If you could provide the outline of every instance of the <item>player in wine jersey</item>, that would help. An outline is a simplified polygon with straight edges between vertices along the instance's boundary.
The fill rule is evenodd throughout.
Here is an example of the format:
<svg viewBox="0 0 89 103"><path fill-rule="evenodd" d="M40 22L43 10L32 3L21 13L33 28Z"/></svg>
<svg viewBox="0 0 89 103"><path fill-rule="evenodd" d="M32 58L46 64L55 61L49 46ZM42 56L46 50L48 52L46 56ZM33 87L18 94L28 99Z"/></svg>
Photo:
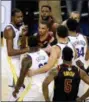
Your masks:
<svg viewBox="0 0 89 103"><path fill-rule="evenodd" d="M45 21L43 21L39 23L38 32L37 36L38 34L38 38L39 46L45 50L46 52L53 44L54 46L57 42L58 41L54 38L53 34L54 33L49 31L49 26L47 22Z"/></svg>
<svg viewBox="0 0 89 103"><path fill-rule="evenodd" d="M17 82L17 84L13 93L14 99L15 101L17 98L15 100L16 95L18 98L17 102L18 101L44 101L44 98L42 92L42 83L44 79L45 79L48 74L48 72L43 74L37 75L30 78L28 76L28 84L26 84L24 91L20 93L20 96L18 97L19 90L23 84L25 80L26 74L27 76L29 71L30 73L30 69L37 68L39 68L46 64L47 64L48 60L48 56L46 52L41 49L39 49L38 42L38 38L36 37L32 37L34 36L30 37L28 41L28 45L30 46L30 53L25 54L25 57L23 58L21 67L20 76ZM51 94L53 90L52 91L53 87L53 83L52 83L49 88L50 93L49 96L53 95Z"/></svg>
<svg viewBox="0 0 89 103"><path fill-rule="evenodd" d="M63 49L62 54L63 62L64 63L60 65L59 68L52 70L48 76L44 81L42 87L43 93L46 101L50 101L48 94L49 94L48 91L48 86L51 82L52 81L54 80L54 92L53 101L56 102L72 102L76 101L77 97L78 91L80 80L81 79L89 85L89 76L81 69L73 65L72 64L73 53L72 49L67 46ZM87 93L88 96L89 92L88 94L89 91L89 89L85 94Z"/></svg>
<svg viewBox="0 0 89 103"><path fill-rule="evenodd" d="M69 30L69 37L70 41L77 51L78 57L76 60L77 62L77 60L81 60L84 64L85 69L89 66L89 62L87 66L87 64L86 57L88 61L89 60L88 53L89 50L87 40L86 42L86 37L85 37L81 34L80 33L76 33L76 29L78 25L77 21L73 19L68 19L67 24L67 26ZM86 84L82 81L81 81L79 89L79 96L81 96L84 92L86 90L82 89Z"/></svg>

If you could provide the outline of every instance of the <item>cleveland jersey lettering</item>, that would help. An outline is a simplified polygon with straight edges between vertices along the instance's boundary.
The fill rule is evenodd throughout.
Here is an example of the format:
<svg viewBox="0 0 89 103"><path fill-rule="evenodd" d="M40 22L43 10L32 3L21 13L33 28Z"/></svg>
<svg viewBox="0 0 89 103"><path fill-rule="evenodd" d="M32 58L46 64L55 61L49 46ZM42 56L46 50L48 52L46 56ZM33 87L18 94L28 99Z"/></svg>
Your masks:
<svg viewBox="0 0 89 103"><path fill-rule="evenodd" d="M61 102L65 101L63 102L70 101L75 101L77 97L78 90L80 81L80 77L79 73L78 68L74 66L70 67L66 66L68 65L63 64L61 66L60 64L60 69L58 74L55 78L54 80L55 84L54 95L53 101L63 101Z"/></svg>

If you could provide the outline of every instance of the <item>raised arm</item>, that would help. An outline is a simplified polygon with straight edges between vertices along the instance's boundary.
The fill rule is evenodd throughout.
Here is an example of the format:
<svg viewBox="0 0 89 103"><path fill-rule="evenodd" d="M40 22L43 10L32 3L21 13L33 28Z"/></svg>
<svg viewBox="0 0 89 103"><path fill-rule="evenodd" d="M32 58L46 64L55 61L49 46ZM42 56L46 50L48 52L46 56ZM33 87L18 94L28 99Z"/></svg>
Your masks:
<svg viewBox="0 0 89 103"><path fill-rule="evenodd" d="M54 79L54 78L58 73L57 69L53 69L45 79L42 85L42 89L45 100L46 101L50 101L49 96L48 86Z"/></svg>

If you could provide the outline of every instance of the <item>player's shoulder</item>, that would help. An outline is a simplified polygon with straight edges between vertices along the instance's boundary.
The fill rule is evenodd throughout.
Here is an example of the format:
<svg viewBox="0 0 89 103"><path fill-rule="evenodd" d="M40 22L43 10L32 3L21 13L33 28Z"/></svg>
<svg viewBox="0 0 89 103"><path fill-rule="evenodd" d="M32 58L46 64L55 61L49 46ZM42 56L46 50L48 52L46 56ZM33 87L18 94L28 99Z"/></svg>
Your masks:
<svg viewBox="0 0 89 103"><path fill-rule="evenodd" d="M4 30L5 32L5 30L10 31L8 30L13 30L13 25L12 24L8 24L8 26L7 24Z"/></svg>
<svg viewBox="0 0 89 103"><path fill-rule="evenodd" d="M8 39L16 37L15 36L15 34L13 28L9 25L7 25L4 30L4 37Z"/></svg>
<svg viewBox="0 0 89 103"><path fill-rule="evenodd" d="M57 45L53 45L52 48L52 49L56 50L60 51L58 50L62 50L61 49L60 45L56 44Z"/></svg>
<svg viewBox="0 0 89 103"><path fill-rule="evenodd" d="M20 56L22 57L19 59L22 59L22 63L27 62L32 62L32 57L27 53L24 54Z"/></svg>

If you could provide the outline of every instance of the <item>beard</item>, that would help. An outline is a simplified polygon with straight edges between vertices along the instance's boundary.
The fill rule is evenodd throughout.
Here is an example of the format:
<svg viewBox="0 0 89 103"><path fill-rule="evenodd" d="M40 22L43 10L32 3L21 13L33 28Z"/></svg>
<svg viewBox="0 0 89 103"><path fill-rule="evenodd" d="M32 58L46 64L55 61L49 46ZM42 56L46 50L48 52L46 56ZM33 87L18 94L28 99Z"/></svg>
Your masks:
<svg viewBox="0 0 89 103"><path fill-rule="evenodd" d="M42 20L48 21L49 20L49 16L41 16Z"/></svg>
<svg viewBox="0 0 89 103"><path fill-rule="evenodd" d="M17 24L16 25L18 28L23 25L23 22Z"/></svg>

